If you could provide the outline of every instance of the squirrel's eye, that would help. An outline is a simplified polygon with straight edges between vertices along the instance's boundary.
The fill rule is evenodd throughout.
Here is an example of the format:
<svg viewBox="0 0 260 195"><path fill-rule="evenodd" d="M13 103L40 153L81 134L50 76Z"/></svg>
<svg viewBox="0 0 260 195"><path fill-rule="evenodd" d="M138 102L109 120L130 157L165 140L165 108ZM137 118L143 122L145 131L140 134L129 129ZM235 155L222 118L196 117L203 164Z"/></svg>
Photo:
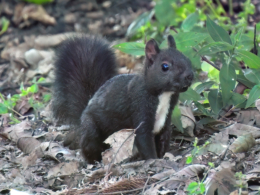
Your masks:
<svg viewBox="0 0 260 195"><path fill-rule="evenodd" d="M169 65L165 63L164 62L161 66L163 71L168 71L169 69Z"/></svg>

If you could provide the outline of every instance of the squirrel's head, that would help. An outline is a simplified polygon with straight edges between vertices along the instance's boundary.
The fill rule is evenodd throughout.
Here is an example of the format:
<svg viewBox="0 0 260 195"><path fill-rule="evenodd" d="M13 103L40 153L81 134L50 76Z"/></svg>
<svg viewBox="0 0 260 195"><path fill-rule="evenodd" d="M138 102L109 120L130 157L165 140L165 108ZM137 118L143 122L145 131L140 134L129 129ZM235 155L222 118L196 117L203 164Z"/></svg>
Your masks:
<svg viewBox="0 0 260 195"><path fill-rule="evenodd" d="M191 61L179 51L176 48L176 44L173 36L169 35L167 39L168 39L168 48L160 50L155 40L153 39L149 40L146 45L145 50L146 57L145 62L145 70L146 84L148 85L148 89L156 93L160 93L168 91L176 92L177 93L181 92L185 92L191 84L194 76L191 65Z"/></svg>

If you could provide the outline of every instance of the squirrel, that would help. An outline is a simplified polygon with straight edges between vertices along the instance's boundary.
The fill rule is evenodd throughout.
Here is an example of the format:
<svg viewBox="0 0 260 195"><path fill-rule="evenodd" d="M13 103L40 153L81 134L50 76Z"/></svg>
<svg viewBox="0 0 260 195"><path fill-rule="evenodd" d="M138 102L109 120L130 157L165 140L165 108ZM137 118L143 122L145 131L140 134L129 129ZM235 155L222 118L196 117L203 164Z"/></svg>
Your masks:
<svg viewBox="0 0 260 195"><path fill-rule="evenodd" d="M168 49L159 49L157 42L153 38L146 43L145 50L144 71L140 74L124 74L118 75L117 70L117 65L114 52L107 41L102 38L93 36L83 36L70 38L64 41L58 50L55 65L54 96L52 105L53 115L59 122L72 124L77 129L68 134L65 139L64 145L74 149L80 146L83 156L88 163L93 163L101 160L101 154L108 146L103 141L110 135L119 130L126 128L130 128L134 129L138 127L136 131L135 144L143 160L144 159L161 158L169 148L170 138L171 132L170 128L171 122L171 114L178 101L179 93L186 91L191 84L194 77L190 60L176 49L176 44L172 35L168 35L167 39L168 43Z"/></svg>

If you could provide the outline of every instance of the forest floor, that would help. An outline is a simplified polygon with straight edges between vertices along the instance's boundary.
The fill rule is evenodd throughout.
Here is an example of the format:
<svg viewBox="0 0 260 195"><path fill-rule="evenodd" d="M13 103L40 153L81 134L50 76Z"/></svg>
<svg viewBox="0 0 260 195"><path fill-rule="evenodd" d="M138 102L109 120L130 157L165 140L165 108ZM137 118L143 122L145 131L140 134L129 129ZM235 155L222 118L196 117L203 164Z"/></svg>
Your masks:
<svg viewBox="0 0 260 195"><path fill-rule="evenodd" d="M53 64L55 57L55 50L62 41L74 33L100 34L113 43L127 41L125 35L128 27L139 15L153 7L153 3L148 0L111 0L107 1L97 0L58 0L53 3L42 6L25 3L13 0L1 0L0 5L0 15L5 17L11 22L5 34L0 35L0 91L2 95L0 102L3 102L3 96L8 98L16 94L21 94L21 84L33 91L35 86L39 89L35 93L22 96L13 110L15 117L9 114L1 114L0 139L0 194L14 194L18 192L26 194L167 194L188 194L187 188L191 182L204 183L208 194L220 195L237 194L254 194L260 194L260 101L256 103L257 107L244 110L237 109L220 120L197 120L200 113L193 112L191 108L182 106L182 122L185 126L186 135L172 131L171 149L163 159L155 159L144 161L128 161L133 147L133 130L124 130L120 131L108 140L112 148L102 154L103 159L102 163L88 164L83 160L79 150L73 150L63 147L63 140L70 127L56 125L52 117L49 104L45 106L44 101L50 97L53 78ZM120 59L120 73L127 73L129 68L133 68L132 72L139 72L142 60L117 52ZM255 20L260 21L260 3L256 3L256 9ZM188 156L192 157L192 164L186 165ZM36 81L41 77L45 77L44 84Z"/></svg>

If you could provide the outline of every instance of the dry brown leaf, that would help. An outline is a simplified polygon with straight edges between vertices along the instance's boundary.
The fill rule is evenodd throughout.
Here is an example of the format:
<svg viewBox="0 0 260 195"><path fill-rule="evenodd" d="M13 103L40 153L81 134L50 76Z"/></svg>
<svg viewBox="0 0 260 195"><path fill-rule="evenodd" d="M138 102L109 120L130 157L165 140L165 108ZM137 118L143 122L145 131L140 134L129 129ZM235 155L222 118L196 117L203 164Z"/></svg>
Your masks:
<svg viewBox="0 0 260 195"><path fill-rule="evenodd" d="M111 148L102 153L102 158L103 162L105 165L110 163L116 154L115 161L114 159L113 163L119 163L127 159L131 158L134 154L133 155L134 141L135 137L134 130L130 130L124 129L126 130L123 130L116 132L107 138L104 142L108 144L110 144Z"/></svg>
<svg viewBox="0 0 260 195"><path fill-rule="evenodd" d="M19 138L17 142L17 144L18 148L24 152L26 154L28 154L35 150L35 148L36 148L41 144L38 140L33 137L21 137L23 138Z"/></svg>
<svg viewBox="0 0 260 195"><path fill-rule="evenodd" d="M194 131L193 133L195 126L195 121L196 121L194 116L193 115L191 107L187 106L179 106L181 113L181 120L183 128L185 133L189 135L190 137L194 137Z"/></svg>
<svg viewBox="0 0 260 195"><path fill-rule="evenodd" d="M228 134L238 136L236 137L240 136L250 133L252 134L254 138L259 138L260 136L260 128L255 127L248 125L236 123L236 124L231 125L228 127L222 130L222 132L225 131L227 131Z"/></svg>
<svg viewBox="0 0 260 195"><path fill-rule="evenodd" d="M208 176L204 183L206 189L205 194L208 195L214 194L215 190L218 189L218 194L229 194L235 190L237 189L236 186L236 180L234 174L231 170L230 168L226 168L219 171L211 171Z"/></svg>
<svg viewBox="0 0 260 195"><path fill-rule="evenodd" d="M158 180L160 180L164 178L169 177L174 174L176 173L176 171L172 169L170 170L169 170L156 174L151 177L154 178Z"/></svg>
<svg viewBox="0 0 260 195"><path fill-rule="evenodd" d="M21 13L24 20L25 21L29 20L27 19L32 19L43 23L46 24L51 25L55 25L56 23L56 22L55 18L50 16L41 5L34 5L30 4L32 5L25 6L22 11L22 13Z"/></svg>
<svg viewBox="0 0 260 195"><path fill-rule="evenodd" d="M21 100L17 102L17 103L14 109L19 113L22 115L23 115L28 112L31 107L31 106L28 101L29 97L21 97Z"/></svg>
<svg viewBox="0 0 260 195"><path fill-rule="evenodd" d="M224 132L215 133L209 140L210 143L205 147L201 148L198 152L199 155L206 154L209 152L212 152L216 154L220 154L224 151L225 151L228 145L229 139L228 132L226 131L222 131Z"/></svg>
<svg viewBox="0 0 260 195"><path fill-rule="evenodd" d="M66 148L65 148L57 143L53 142L42 142L40 146L42 150L43 151L45 156L48 156L59 162L61 161L58 158L58 154L62 155L62 158L64 158L64 160L74 160L78 161L83 159L81 158L76 157L75 151L70 150Z"/></svg>
<svg viewBox="0 0 260 195"><path fill-rule="evenodd" d="M48 178L48 183L51 187L53 185L56 179L63 178L67 176L69 176L74 173L74 174L78 173L79 163L77 162L70 162L68 163L60 163L56 166L52 168L48 171L47 180Z"/></svg>
<svg viewBox="0 0 260 195"><path fill-rule="evenodd" d="M238 190L236 190L232 192L231 191L230 195L239 195L239 194Z"/></svg>
<svg viewBox="0 0 260 195"><path fill-rule="evenodd" d="M195 177L204 172L207 167L205 165L195 164L194 165L190 165L175 173L174 175L179 176L186 175L184 176L191 177Z"/></svg>
<svg viewBox="0 0 260 195"><path fill-rule="evenodd" d="M258 115L260 115L260 114L259 110L255 109L250 109L252 108L245 110L240 110L237 115L236 119L238 123L242 123L248 125L253 125L256 121L257 118L255 117Z"/></svg>
<svg viewBox="0 0 260 195"><path fill-rule="evenodd" d="M205 165L201 165L195 164L196 165L191 165L186 167L179 171L171 175L171 177L167 180L151 187L149 190L147 190L145 194L154 195L168 193L173 192L176 194L181 194L183 193L178 190L177 191L175 190L180 188L180 186L189 186L187 185L191 182L190 178L195 177L205 171L206 167Z"/></svg>
<svg viewBox="0 0 260 195"><path fill-rule="evenodd" d="M251 133L241 136L239 136L231 145L229 149L234 153L246 152L252 148L254 145L255 147L255 139L252 135Z"/></svg>
<svg viewBox="0 0 260 195"><path fill-rule="evenodd" d="M32 133L32 132L27 130L31 129L31 123L27 121L22 121L21 123L13 125L12 126L3 128L4 129L0 132L0 136L1 135L7 138L16 143L17 143L18 139L22 137L31 137Z"/></svg>
<svg viewBox="0 0 260 195"><path fill-rule="evenodd" d="M25 5L24 3L19 3L17 4L16 5L14 11L14 15L12 19L15 24L18 25L22 20L22 11Z"/></svg>
<svg viewBox="0 0 260 195"><path fill-rule="evenodd" d="M259 112L260 112L260 99L256 100L255 104Z"/></svg>
<svg viewBox="0 0 260 195"><path fill-rule="evenodd" d="M39 35L35 40L35 46L38 48L44 48L53 47L58 45L67 38L69 37L76 36L76 34L74 33L60 33L62 34L48 35Z"/></svg>
<svg viewBox="0 0 260 195"><path fill-rule="evenodd" d="M17 163L21 163L23 166L23 167L25 171L28 167L29 166L35 165L37 160L40 158L44 157L44 151L42 151L42 149L40 146L36 148L27 156L21 158L23 159L18 158L17 161Z"/></svg>
<svg viewBox="0 0 260 195"><path fill-rule="evenodd" d="M115 50L116 57L118 60L119 66L122 67L127 67L128 71L130 69L133 69L135 66L135 64L132 56L122 52L118 50Z"/></svg>

